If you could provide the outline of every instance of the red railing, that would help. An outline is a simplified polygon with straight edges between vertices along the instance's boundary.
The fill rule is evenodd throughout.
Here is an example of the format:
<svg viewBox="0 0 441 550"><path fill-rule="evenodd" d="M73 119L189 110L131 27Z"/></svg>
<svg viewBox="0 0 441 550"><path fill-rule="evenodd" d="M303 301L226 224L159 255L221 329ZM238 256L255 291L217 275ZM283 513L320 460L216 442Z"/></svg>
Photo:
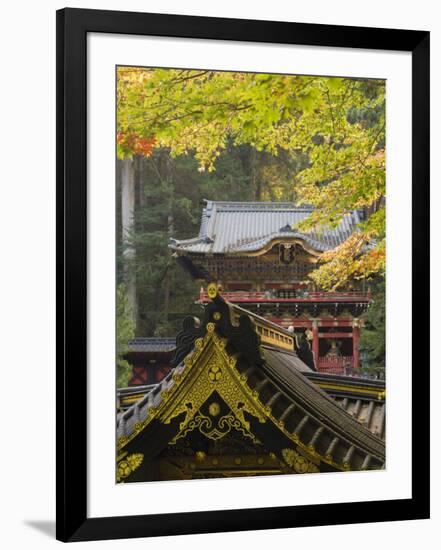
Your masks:
<svg viewBox="0 0 441 550"><path fill-rule="evenodd" d="M339 374L344 375L349 373L353 368L353 356L339 356L337 357L319 357L318 364L318 372L333 374Z"/></svg>
<svg viewBox="0 0 441 550"><path fill-rule="evenodd" d="M355 301L362 300L371 300L371 292L355 291L349 291L347 292L310 292L309 295L311 298L318 299L324 299L328 300L330 299L343 300L341 301L348 300Z"/></svg>
<svg viewBox="0 0 441 550"><path fill-rule="evenodd" d="M227 301L234 303L297 303L316 301L316 302L322 302L334 301L339 302L369 302L372 295L368 292L357 291L345 292L305 292L300 291L298 297L289 298L279 297L275 291L228 291L221 293L223 298ZM207 293L202 289L199 299L201 303L205 303L209 301Z"/></svg>

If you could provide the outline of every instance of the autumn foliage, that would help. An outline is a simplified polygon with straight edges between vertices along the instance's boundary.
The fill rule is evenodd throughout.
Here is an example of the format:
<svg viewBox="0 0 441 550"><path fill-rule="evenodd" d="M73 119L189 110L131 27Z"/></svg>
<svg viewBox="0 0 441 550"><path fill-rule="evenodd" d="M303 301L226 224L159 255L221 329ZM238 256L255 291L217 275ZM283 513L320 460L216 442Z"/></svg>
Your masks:
<svg viewBox="0 0 441 550"><path fill-rule="evenodd" d="M307 159L299 167L291 182L298 203L314 205L316 211L298 228L304 231L336 227L347 213L355 209L363 210L367 215L354 234L341 246L321 256L321 268L312 275L317 284L324 288L337 288L345 285L350 278L361 278L385 272L385 83L381 80L361 80L345 78L224 72L206 70L119 68L117 86L117 145L119 158L151 155L155 148L166 149L171 156L193 155L199 165L199 170L215 171L219 157L229 147L251 146L256 152L264 153L275 161L282 156ZM272 168L261 172L269 177L275 172Z"/></svg>
<svg viewBox="0 0 441 550"><path fill-rule="evenodd" d="M130 133L118 132L117 137L117 142L118 148L121 154L127 156L139 155L140 156L150 156L156 143L156 139L143 137L135 132Z"/></svg>

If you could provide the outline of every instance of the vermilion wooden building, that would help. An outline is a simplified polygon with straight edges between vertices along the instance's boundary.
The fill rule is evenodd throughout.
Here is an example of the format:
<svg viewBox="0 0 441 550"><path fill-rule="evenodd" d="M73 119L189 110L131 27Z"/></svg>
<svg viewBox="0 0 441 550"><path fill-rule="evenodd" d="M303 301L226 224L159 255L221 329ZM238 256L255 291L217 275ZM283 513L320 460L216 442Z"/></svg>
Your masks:
<svg viewBox="0 0 441 550"><path fill-rule="evenodd" d="M132 365L132 375L129 381L129 386L137 386L152 385L159 382L170 372L171 366L171 362L175 349L175 337L168 338L146 337L136 338L129 342L128 351L125 355L125 359Z"/></svg>
<svg viewBox="0 0 441 550"><path fill-rule="evenodd" d="M203 209L199 236L185 240L172 240L170 246L179 262L202 286L199 300L204 305L209 299L203 288L208 282L216 282L221 288L225 299L284 327L292 331L311 348L315 370L337 374L349 374L360 367L359 341L360 329L363 324L361 316L368 306L371 299L368 289L355 283L343 291L335 292L326 292L314 286L308 276L316 268L320 254L341 244L350 236L362 219L362 213L355 211L347 214L337 228L324 231L306 233L296 229L297 224L312 212L311 207L300 207L291 203L269 202L227 202L207 201Z"/></svg>

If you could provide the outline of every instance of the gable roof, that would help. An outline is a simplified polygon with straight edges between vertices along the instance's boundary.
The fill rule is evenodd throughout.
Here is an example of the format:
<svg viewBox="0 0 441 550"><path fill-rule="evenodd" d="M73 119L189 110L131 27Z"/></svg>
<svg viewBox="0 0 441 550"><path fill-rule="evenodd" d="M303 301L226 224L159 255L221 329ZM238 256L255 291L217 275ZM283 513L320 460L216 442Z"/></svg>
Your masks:
<svg viewBox="0 0 441 550"><path fill-rule="evenodd" d="M271 364L281 360L291 369L296 369L322 389L348 413L369 429L375 435L384 440L385 436L385 385L384 380L374 380L367 378L318 373L313 371L294 354L286 351L277 350L268 346L262 346L267 362ZM117 389L117 398L120 410L124 412L137 402L142 400L147 404L146 395L156 389L159 383L148 385L140 385Z"/></svg>
<svg viewBox="0 0 441 550"><path fill-rule="evenodd" d="M297 206L293 203L271 202L239 202L211 201L207 200L203 210L199 235L195 238L183 240L171 239L170 248L177 251L201 254L211 253L215 254L232 253L237 254L255 252L266 246L273 240L291 238L301 239L308 246L318 252L322 252L332 249L341 244L349 237L361 220L360 214L356 211L347 214L335 229L327 229L320 232L302 232L292 228L313 212L313 208L309 206Z"/></svg>
<svg viewBox="0 0 441 550"><path fill-rule="evenodd" d="M156 458L167 445L197 426L197 416L215 392L230 408L240 431L248 437L253 437L279 456L289 448L305 453L314 464L329 470L383 469L385 462L385 443L347 412L305 375L308 371L294 352L260 346L254 324L255 320L243 313L238 320L231 306L217 296L205 308L205 318L200 324L189 318L176 344L185 351L183 358L163 381L118 418L118 452L130 453L142 451L146 465ZM137 474L141 482L143 468Z"/></svg>

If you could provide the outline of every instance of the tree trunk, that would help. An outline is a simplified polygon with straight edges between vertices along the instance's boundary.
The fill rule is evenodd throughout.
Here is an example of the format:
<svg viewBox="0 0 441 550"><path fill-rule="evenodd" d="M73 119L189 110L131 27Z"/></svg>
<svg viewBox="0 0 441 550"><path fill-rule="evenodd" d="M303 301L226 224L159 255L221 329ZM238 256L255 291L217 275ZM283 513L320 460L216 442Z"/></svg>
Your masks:
<svg viewBox="0 0 441 550"><path fill-rule="evenodd" d="M253 147L251 150L250 164L251 162L251 175L255 201L260 201L262 196L262 183L261 178L259 172L259 165L258 158L256 150Z"/></svg>
<svg viewBox="0 0 441 550"><path fill-rule="evenodd" d="M129 309L136 326L137 316L136 283L136 277L134 267L134 261L136 257L135 249L130 244L130 236L133 230L134 225L135 203L135 171L134 160L130 159L125 159L121 161L122 165L121 174L121 212L122 234L124 265L124 277Z"/></svg>
<svg viewBox="0 0 441 550"><path fill-rule="evenodd" d="M171 285L171 270L167 268L164 284L164 303L163 307L164 315L164 320L168 321L170 303ZM167 222L167 232L169 237L172 237L174 232L174 217L173 212L174 194L172 190L169 200ZM172 185L173 181L173 171L172 160L170 156L167 156L166 163L166 180L168 184L173 189Z"/></svg>

